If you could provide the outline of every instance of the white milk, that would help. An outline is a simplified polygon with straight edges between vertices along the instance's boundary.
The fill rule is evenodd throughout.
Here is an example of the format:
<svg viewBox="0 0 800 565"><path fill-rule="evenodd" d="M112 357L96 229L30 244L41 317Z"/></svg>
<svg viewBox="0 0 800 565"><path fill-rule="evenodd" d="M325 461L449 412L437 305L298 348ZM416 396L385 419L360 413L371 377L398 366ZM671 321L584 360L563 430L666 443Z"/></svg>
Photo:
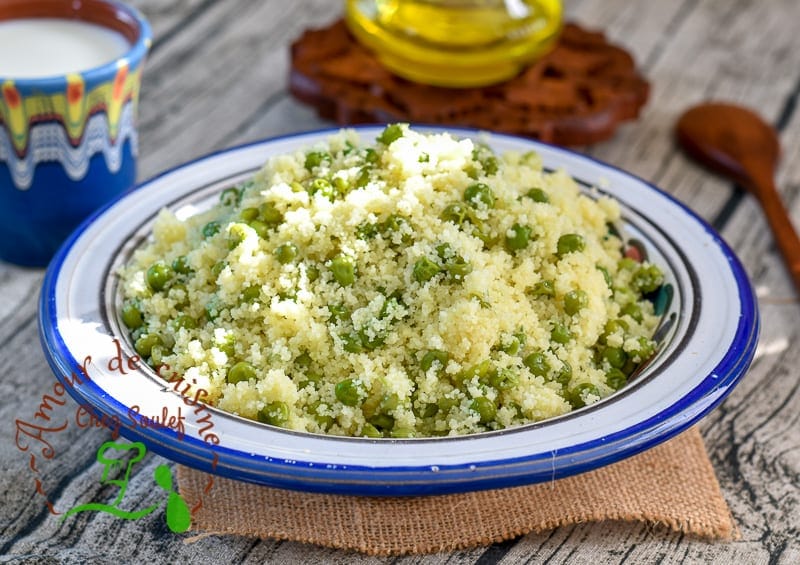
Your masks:
<svg viewBox="0 0 800 565"><path fill-rule="evenodd" d="M84 71L113 61L130 50L130 44L120 33L101 26L81 21L51 18L31 18L0 21L0 77L20 79L59 76L67 73Z"/></svg>

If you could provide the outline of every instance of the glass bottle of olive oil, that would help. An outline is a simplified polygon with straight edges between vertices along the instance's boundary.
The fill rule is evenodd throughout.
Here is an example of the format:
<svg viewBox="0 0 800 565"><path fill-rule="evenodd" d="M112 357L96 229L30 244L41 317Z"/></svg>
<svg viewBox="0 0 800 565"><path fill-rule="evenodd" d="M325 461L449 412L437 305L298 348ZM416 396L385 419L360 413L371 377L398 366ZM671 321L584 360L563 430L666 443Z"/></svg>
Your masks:
<svg viewBox="0 0 800 565"><path fill-rule="evenodd" d="M361 43L376 53L383 64L396 74L417 82L450 87L466 87L481 86L503 81L512 77L526 64L551 48L562 26L562 0L346 0L346 20L351 31Z"/></svg>

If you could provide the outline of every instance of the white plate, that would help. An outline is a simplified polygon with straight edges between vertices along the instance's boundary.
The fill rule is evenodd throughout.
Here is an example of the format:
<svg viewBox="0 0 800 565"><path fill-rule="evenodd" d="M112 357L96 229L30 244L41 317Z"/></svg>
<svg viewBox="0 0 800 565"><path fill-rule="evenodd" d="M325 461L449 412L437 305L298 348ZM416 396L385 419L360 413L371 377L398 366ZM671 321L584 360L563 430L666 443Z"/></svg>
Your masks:
<svg viewBox="0 0 800 565"><path fill-rule="evenodd" d="M210 155L159 176L111 204L81 226L64 245L50 265L43 286L39 322L43 347L54 372L72 395L109 421L119 421L127 438L144 441L151 450L183 464L229 477L273 486L313 491L366 495L418 495L457 492L546 481L600 467L649 448L686 429L722 401L745 372L755 352L759 323L754 293L737 258L710 226L670 196L625 172L570 151L511 136L492 134L486 139L496 151L538 151L547 168L564 168L584 186L598 186L621 202L626 232L644 243L652 261L662 267L675 292L666 320L672 319L660 352L640 376L621 391L591 406L554 419L517 428L462 437L400 440L332 437L281 430L203 406L193 408L148 368L122 373L107 366L116 351L115 338L127 355L134 355L117 318L116 269L148 235L156 212L167 206L183 217L208 205L222 189L248 177L272 155L289 152L324 139L335 131L322 131L277 138ZM136 405L141 415L183 415L184 434L168 428L146 427L130 410ZM68 385L88 355L93 359L83 384ZM357 128L365 140L375 139L382 128ZM479 132L451 129L458 136L480 137Z"/></svg>

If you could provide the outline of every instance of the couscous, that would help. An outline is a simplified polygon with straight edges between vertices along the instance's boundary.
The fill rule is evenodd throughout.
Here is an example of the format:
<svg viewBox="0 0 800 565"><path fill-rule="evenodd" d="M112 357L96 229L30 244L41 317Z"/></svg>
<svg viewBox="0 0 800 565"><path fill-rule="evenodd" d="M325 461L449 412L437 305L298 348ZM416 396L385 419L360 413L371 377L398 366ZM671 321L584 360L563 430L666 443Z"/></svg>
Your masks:
<svg viewBox="0 0 800 565"><path fill-rule="evenodd" d="M388 126L374 143L364 145L354 131L343 131L318 146L272 158L252 180L222 192L217 206L182 221L165 209L155 220L152 237L120 272L123 301L121 320L128 327L135 350L154 367L167 366L195 388L208 391L207 401L221 409L268 424L296 430L352 436L405 438L464 434L501 429L553 417L597 401L625 385L630 374L655 351L652 336L658 321L646 296L663 283L657 266L625 257L614 225L620 217L617 203L608 197L584 194L565 171L545 172L536 153L496 155L482 143L445 134L425 135L398 124Z"/></svg>

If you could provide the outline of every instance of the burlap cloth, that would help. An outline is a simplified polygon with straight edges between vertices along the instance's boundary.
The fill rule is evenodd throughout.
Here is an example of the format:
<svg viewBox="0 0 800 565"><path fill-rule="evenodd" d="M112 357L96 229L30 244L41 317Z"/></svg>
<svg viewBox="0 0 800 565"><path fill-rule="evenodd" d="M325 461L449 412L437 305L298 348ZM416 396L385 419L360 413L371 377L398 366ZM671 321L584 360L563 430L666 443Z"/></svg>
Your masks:
<svg viewBox="0 0 800 565"><path fill-rule="evenodd" d="M608 520L643 521L707 539L732 539L739 535L722 494L699 432L694 428L668 442L634 457L594 471L544 484L442 496L403 498L375 498L305 493L265 487L216 477L212 488L203 497L203 506L193 516L193 529L214 534L233 534L302 542L378 555L433 553L489 544L570 524ZM204 473L178 466L179 490L191 508L209 481Z"/></svg>

